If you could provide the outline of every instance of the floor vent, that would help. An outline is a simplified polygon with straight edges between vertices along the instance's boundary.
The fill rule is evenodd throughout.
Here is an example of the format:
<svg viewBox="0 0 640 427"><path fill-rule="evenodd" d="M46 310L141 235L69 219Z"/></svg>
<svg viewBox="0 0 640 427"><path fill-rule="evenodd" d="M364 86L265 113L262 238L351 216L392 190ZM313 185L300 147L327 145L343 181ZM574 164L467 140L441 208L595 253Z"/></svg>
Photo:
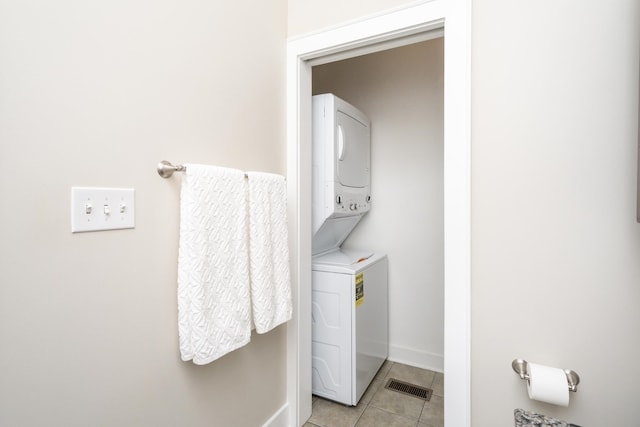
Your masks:
<svg viewBox="0 0 640 427"><path fill-rule="evenodd" d="M391 377L384 388L392 390L428 401L430 400L433 391L431 389L400 381Z"/></svg>

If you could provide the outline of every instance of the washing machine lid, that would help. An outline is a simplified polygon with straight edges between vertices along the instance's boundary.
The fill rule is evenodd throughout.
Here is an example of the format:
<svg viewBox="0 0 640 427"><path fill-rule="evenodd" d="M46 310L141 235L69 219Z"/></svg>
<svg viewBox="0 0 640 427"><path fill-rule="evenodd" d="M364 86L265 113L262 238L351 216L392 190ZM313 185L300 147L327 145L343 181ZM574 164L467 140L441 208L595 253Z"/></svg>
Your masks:
<svg viewBox="0 0 640 427"><path fill-rule="evenodd" d="M363 251L345 250L340 249L323 255L313 257L312 262L312 270L319 272L326 272L348 274L356 274L365 270L371 266L387 258L386 254L381 254ZM340 264L340 262L351 262L351 264Z"/></svg>
<svg viewBox="0 0 640 427"><path fill-rule="evenodd" d="M317 266L320 265L329 265L348 266L357 264L366 260L372 256L374 252L347 250L338 249L313 257L313 264Z"/></svg>

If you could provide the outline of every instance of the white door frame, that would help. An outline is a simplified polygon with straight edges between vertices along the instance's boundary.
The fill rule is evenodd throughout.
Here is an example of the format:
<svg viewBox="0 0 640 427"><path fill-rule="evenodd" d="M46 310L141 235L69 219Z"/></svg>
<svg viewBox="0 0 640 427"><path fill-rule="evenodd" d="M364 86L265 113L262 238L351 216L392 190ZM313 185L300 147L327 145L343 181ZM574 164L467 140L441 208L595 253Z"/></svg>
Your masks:
<svg viewBox="0 0 640 427"><path fill-rule="evenodd" d="M434 0L395 10L323 32L289 40L287 52L287 165L288 203L294 312L287 330L287 404L289 408L289 426L301 426L311 414L311 194L312 182L311 139L311 66L432 38L444 32L444 190L445 320L444 366L445 374L445 426L450 427L470 427L470 196L470 62L471 0Z"/></svg>

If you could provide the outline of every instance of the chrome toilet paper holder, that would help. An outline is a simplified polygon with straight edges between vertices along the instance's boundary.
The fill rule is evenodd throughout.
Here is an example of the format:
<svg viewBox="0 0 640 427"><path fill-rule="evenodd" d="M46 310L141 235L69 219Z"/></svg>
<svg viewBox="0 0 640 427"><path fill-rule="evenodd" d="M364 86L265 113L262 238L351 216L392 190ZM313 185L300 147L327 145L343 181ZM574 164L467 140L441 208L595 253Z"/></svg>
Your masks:
<svg viewBox="0 0 640 427"><path fill-rule="evenodd" d="M521 379L529 381L530 377L528 373L528 361L521 359L514 359L512 363L512 367L515 372L519 375ZM580 382L580 378L578 374L573 370L565 369L564 372L567 378L568 389L573 392L577 392L577 386Z"/></svg>

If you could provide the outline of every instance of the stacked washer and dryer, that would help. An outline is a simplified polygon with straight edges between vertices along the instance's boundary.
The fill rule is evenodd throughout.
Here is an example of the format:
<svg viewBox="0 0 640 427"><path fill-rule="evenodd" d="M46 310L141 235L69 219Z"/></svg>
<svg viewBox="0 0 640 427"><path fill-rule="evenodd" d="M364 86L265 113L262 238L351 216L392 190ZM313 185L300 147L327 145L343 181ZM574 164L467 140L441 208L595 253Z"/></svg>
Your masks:
<svg viewBox="0 0 640 427"><path fill-rule="evenodd" d="M313 190L312 331L312 394L352 406L356 405L388 355L388 271L386 255L363 251L347 251L340 247L361 219L371 209L370 176L370 122L364 114L345 101L331 94L313 95Z"/></svg>

